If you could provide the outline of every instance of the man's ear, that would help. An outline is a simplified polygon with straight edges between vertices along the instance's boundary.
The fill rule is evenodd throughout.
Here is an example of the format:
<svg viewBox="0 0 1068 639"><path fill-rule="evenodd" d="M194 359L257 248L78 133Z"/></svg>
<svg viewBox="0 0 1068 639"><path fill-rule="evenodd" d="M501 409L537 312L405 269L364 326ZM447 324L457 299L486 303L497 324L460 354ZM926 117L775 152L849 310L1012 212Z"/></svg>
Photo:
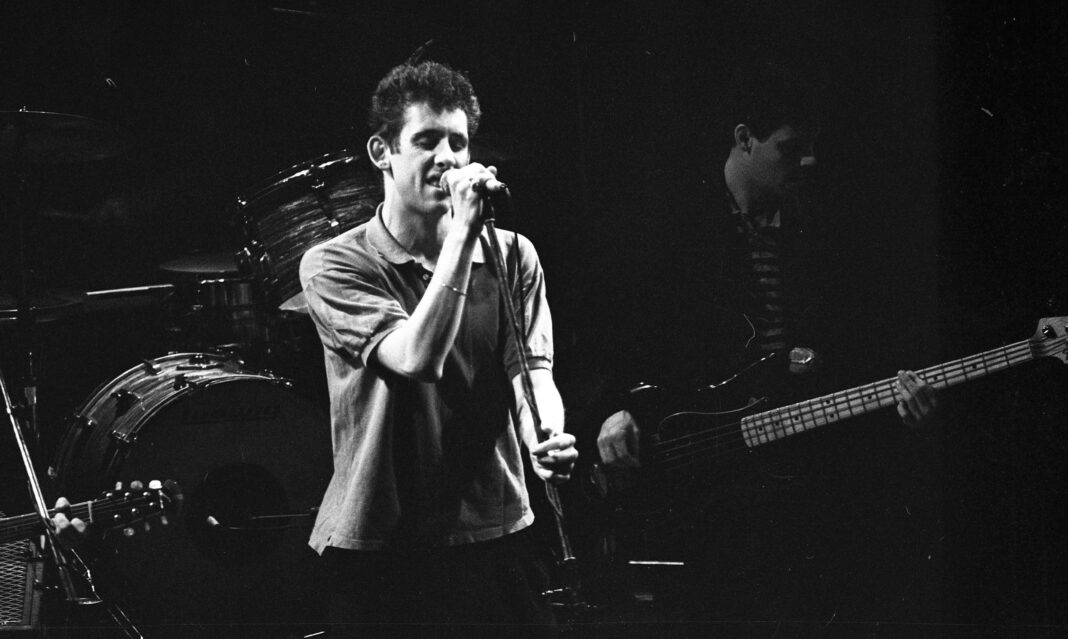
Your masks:
<svg viewBox="0 0 1068 639"><path fill-rule="evenodd" d="M381 170L385 171L391 168L390 158L391 152L388 144L385 139L378 135L374 135L369 138L367 144L367 151L372 164Z"/></svg>
<svg viewBox="0 0 1068 639"><path fill-rule="evenodd" d="M734 130L734 142L735 146L740 148L746 152L750 151L752 144L752 139L751 132L746 124L742 123L737 125Z"/></svg>

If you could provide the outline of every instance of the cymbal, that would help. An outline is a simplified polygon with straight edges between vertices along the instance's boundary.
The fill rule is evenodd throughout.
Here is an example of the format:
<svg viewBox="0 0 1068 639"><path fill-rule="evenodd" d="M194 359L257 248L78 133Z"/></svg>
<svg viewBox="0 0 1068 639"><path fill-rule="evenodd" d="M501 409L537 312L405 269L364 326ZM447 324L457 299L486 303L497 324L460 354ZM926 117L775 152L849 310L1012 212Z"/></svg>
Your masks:
<svg viewBox="0 0 1068 639"><path fill-rule="evenodd" d="M214 252L210 253L195 254L184 256L161 263L159 269L166 272L182 276L220 276L237 274L239 270L233 252Z"/></svg>
<svg viewBox="0 0 1068 639"><path fill-rule="evenodd" d="M81 310L86 297L83 292L67 291L46 291L41 293L31 294L29 302L31 314L35 323L46 323L77 314ZM18 301L15 296L0 293L0 326L17 323L18 318Z"/></svg>
<svg viewBox="0 0 1068 639"><path fill-rule="evenodd" d="M132 137L126 130L106 122L77 115L37 111L0 111L0 164L7 165L20 164L45 165L83 163L111 158L123 154L133 146ZM23 147L20 152L17 148L20 135L24 136Z"/></svg>

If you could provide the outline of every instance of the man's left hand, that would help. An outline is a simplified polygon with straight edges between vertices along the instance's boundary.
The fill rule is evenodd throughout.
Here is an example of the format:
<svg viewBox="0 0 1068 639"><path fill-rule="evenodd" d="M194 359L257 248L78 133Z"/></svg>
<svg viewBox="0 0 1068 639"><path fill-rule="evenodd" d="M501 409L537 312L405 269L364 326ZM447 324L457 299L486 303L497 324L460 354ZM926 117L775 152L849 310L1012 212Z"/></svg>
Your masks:
<svg viewBox="0 0 1068 639"><path fill-rule="evenodd" d="M924 427L932 421L937 412L938 402L937 396L933 388L912 371L899 371L895 387L898 397L897 410L904 423L911 427Z"/></svg>
<svg viewBox="0 0 1068 639"><path fill-rule="evenodd" d="M579 454L575 446L575 437L568 433L557 433L530 449L530 454L534 471L542 480L557 484L566 482L569 478Z"/></svg>

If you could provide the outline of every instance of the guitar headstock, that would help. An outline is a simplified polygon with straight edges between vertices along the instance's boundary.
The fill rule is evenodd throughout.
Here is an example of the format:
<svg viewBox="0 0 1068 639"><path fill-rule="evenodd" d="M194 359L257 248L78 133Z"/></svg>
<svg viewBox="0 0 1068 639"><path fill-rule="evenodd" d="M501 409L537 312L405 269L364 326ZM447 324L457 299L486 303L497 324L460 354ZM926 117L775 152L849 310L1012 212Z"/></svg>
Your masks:
<svg viewBox="0 0 1068 639"><path fill-rule="evenodd" d="M1039 320L1037 330L1031 341L1031 347L1036 357L1053 357L1064 363L1068 363L1068 349L1065 344L1068 340L1068 317L1052 317Z"/></svg>
<svg viewBox="0 0 1068 639"><path fill-rule="evenodd" d="M125 489L120 482L115 489L102 494L100 498L92 502L90 514L93 523L105 529L104 534L113 529L122 529L125 536L132 536L135 532L134 525L142 522L147 531L150 527L149 520L159 518L164 525L168 524L167 515L173 514L179 510L183 497L178 484L170 479L165 482L151 480L146 488L140 481L133 481Z"/></svg>

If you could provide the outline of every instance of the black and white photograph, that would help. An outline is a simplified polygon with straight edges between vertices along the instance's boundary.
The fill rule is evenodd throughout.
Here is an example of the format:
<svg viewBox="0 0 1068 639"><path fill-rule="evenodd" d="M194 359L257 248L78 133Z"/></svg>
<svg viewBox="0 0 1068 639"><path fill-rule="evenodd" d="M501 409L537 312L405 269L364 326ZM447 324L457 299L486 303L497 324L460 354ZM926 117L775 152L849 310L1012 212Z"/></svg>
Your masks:
<svg viewBox="0 0 1068 639"><path fill-rule="evenodd" d="M8 1L0 9L0 613L0 637L116 639L275 639L536 637L567 639L864 637L918 639L1068 637L1068 299L1068 5L1052 2L776 0L482 0L411 3L328 0Z"/></svg>

